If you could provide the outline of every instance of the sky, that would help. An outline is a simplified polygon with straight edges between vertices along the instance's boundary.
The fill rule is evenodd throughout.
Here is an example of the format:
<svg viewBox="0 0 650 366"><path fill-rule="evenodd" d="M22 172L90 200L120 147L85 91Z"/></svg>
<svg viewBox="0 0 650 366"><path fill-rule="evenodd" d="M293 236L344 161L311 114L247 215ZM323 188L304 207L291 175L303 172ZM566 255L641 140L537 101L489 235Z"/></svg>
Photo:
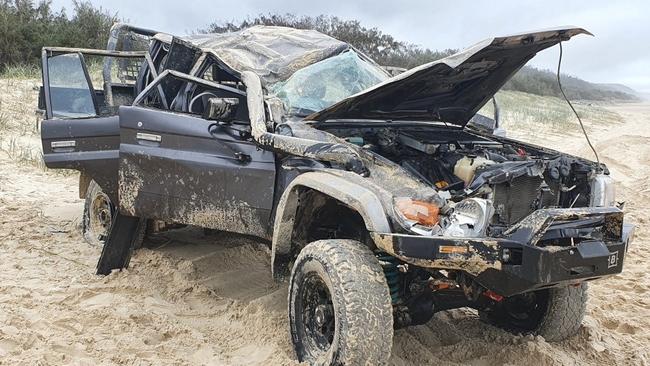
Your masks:
<svg viewBox="0 0 650 366"><path fill-rule="evenodd" d="M290 13L298 15L334 15L344 19L358 19L365 27L376 27L397 39L433 49L464 48L487 38L567 25L581 26L596 36L578 35L565 44L562 67L563 72L592 82L605 83L622 83L643 93L650 94L650 22L650 0L613 1L609 0L576 1L566 0L529 1L523 0L462 0L446 1L424 0L401 1L375 0L331 0L325 1L303 0L230 0L160 0L156 1L118 0L105 1L91 0L93 4L114 12L132 24L180 35L190 33L211 23L244 19L262 13ZM554 47L538 54L529 64L544 69L557 68L558 47ZM53 0L53 7L72 9L72 0Z"/></svg>

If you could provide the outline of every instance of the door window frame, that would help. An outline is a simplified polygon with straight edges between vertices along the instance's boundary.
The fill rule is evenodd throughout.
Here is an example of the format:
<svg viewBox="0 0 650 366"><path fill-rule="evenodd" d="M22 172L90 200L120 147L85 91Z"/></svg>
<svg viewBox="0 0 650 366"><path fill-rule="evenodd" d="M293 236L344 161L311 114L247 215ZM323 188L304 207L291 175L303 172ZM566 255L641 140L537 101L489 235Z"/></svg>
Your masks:
<svg viewBox="0 0 650 366"><path fill-rule="evenodd" d="M140 58L149 61L147 57L148 51L115 51L91 49L79 48L57 47L44 47L42 51L42 69L43 87L45 107L45 119L54 119L51 97L49 70L49 59L53 57L68 54L75 54L79 55L80 60L83 72L87 82L88 87L90 91L95 111L95 116L73 117L66 117L60 119L84 119L101 117L99 113L98 103L96 99L95 90L86 65L84 55L123 58Z"/></svg>

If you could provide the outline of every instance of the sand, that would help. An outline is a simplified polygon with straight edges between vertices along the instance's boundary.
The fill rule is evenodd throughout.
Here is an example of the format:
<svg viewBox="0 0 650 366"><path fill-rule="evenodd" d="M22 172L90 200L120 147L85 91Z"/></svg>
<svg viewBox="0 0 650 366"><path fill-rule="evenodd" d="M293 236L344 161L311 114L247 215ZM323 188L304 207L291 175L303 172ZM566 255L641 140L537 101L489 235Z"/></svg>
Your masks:
<svg viewBox="0 0 650 366"><path fill-rule="evenodd" d="M28 161L9 157L0 150L0 365L108 365L113 364L156 365L291 365L296 363L290 344L286 316L286 284L275 285L269 275L270 252L266 244L238 236L221 233L206 235L200 230L188 228L159 234L147 240L152 249L142 249L135 254L128 270L101 277L93 274L100 249L86 244L78 231L82 202L78 197L76 175L44 171ZM603 161L608 164L617 181L618 197L626 202L627 215L639 225L635 241L629 252L623 274L592 283L587 317L577 336L563 343L549 343L538 337L512 335L481 323L474 311L463 309L438 313L428 324L397 331L390 363L395 365L454 364L488 365L615 364L650 364L650 276L647 272L649 256L648 230L643 226L649 218L650 184L647 179L650 171L650 104L627 104L609 107L624 117L624 122L603 126L589 126ZM591 157L577 126L561 133L539 136L533 131L510 129L509 134L565 151ZM2 137L15 134L38 145L38 135L16 128L17 120L12 120ZM7 105L6 84L0 83L0 114ZM32 114L24 119L33 123Z"/></svg>

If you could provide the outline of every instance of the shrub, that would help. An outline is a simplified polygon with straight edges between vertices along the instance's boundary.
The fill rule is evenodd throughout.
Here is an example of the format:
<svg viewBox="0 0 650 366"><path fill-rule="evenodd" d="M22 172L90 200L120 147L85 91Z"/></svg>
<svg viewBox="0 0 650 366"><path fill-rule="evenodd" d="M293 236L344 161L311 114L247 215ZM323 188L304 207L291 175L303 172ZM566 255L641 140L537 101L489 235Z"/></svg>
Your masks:
<svg viewBox="0 0 650 366"><path fill-rule="evenodd" d="M114 22L118 21L117 14L112 14L100 7L95 7L88 2L74 0L71 16L67 16L65 10L53 11L50 0L43 0L36 4L30 0L0 0L0 71L4 71L8 67L22 64L37 65L40 60L42 46L59 46L97 48L105 48L110 28Z"/></svg>

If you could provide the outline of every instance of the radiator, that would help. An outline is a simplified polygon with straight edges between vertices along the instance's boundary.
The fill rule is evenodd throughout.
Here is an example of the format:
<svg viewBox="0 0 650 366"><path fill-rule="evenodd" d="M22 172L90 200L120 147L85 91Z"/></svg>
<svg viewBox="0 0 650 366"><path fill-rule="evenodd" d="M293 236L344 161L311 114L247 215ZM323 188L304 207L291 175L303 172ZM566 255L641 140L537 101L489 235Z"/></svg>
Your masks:
<svg viewBox="0 0 650 366"><path fill-rule="evenodd" d="M537 209L543 180L543 178L536 176L521 176L509 182L493 186L494 196L494 202L495 213L493 217L493 223L503 225L512 225L528 215Z"/></svg>

